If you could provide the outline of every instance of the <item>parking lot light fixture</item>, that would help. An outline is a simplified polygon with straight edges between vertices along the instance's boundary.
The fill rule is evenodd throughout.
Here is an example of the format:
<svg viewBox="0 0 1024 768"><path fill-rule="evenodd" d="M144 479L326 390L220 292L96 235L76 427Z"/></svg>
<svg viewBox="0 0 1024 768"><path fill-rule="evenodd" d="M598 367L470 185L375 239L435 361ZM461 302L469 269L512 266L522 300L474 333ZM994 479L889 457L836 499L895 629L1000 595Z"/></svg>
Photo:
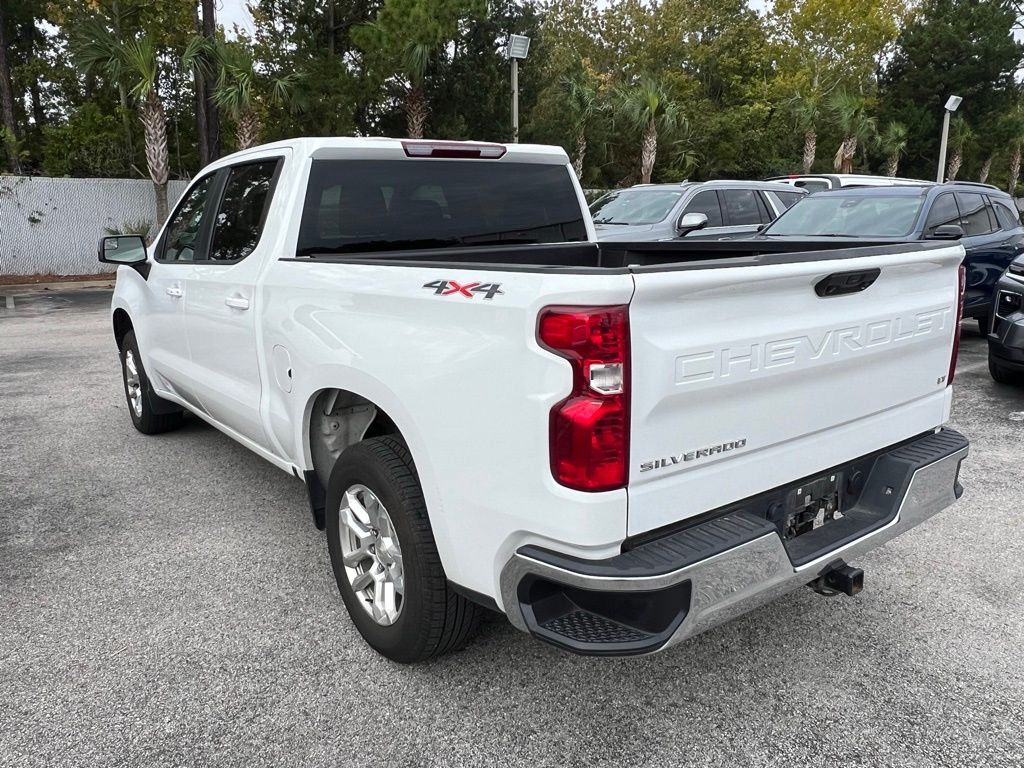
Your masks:
<svg viewBox="0 0 1024 768"><path fill-rule="evenodd" d="M518 62L527 58L531 41L530 37L519 35L509 35L508 54L510 60L511 70L512 112L512 143L518 143L519 118L518 113Z"/></svg>
<svg viewBox="0 0 1024 768"><path fill-rule="evenodd" d="M936 179L938 183L942 183L945 179L945 171L948 137L951 114L956 111L962 102L962 97L951 95L945 104L942 130L940 146L940 152Z"/></svg>

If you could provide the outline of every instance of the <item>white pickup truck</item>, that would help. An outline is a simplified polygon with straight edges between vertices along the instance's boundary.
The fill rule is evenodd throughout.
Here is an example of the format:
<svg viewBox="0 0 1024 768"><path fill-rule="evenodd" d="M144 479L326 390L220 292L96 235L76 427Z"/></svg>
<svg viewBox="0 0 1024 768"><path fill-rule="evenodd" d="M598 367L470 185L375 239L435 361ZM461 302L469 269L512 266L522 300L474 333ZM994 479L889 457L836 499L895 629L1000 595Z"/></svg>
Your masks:
<svg viewBox="0 0 1024 768"><path fill-rule="evenodd" d="M326 530L333 571L352 620L372 648L399 662L422 660L459 647L471 637L484 607L503 611L516 627L563 649L602 656L658 651L804 584L826 594L859 592L864 574L845 561L920 523L960 497L959 467L969 448L963 436L942 426L949 418L963 284L961 246L948 242L903 244L691 242L597 244L581 190L562 149L540 146L371 139L294 139L219 159L194 179L151 247L133 235L103 238L99 259L119 266L111 313L131 419L147 435L174 428L188 410L307 485L315 525Z"/></svg>

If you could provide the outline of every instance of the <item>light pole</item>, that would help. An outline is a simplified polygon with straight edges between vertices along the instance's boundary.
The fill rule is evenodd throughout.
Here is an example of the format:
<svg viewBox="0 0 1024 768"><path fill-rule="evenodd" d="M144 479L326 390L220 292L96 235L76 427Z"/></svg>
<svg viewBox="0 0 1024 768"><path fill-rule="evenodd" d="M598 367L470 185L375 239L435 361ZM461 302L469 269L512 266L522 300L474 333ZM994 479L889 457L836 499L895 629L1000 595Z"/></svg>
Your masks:
<svg viewBox="0 0 1024 768"><path fill-rule="evenodd" d="M939 183L943 183L945 178L945 169L949 128L951 114L957 110L962 101L962 97L953 95L949 97L945 105L940 147L940 152L936 180Z"/></svg>
<svg viewBox="0 0 1024 768"><path fill-rule="evenodd" d="M510 59L511 69L512 113L512 143L518 143L519 120L518 109L518 61L527 58L531 41L529 37L518 35L509 35L508 54Z"/></svg>

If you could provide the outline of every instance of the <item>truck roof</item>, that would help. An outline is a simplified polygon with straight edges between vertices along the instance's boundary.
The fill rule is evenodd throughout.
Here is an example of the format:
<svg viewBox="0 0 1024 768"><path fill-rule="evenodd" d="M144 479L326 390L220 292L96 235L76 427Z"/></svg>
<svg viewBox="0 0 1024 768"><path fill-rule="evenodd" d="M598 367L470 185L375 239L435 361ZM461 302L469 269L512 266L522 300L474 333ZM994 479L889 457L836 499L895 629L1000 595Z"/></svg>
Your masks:
<svg viewBox="0 0 1024 768"><path fill-rule="evenodd" d="M301 155L321 159L401 159L410 158L405 148L416 145L423 146L432 145L441 148L473 150L482 147L503 149L499 158L487 158L491 161L518 162L553 164L567 164L570 160L562 147L536 144L503 144L490 142L400 139L384 137L339 137L299 137L266 144L233 153L211 163L210 168L233 163L250 156L264 155L275 150L288 149Z"/></svg>

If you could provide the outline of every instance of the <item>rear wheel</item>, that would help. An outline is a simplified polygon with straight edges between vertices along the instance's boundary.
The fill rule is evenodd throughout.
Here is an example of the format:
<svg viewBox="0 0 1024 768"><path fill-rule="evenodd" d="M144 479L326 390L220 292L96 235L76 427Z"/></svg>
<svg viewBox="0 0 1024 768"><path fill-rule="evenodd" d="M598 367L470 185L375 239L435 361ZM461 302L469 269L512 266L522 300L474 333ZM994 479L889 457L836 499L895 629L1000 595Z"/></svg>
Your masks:
<svg viewBox="0 0 1024 768"><path fill-rule="evenodd" d="M178 406L156 395L145 372L134 331L129 331L123 339L121 347L121 358L124 388L128 406L129 414L136 429L144 434L150 435L165 432L180 426L184 414Z"/></svg>
<svg viewBox="0 0 1024 768"><path fill-rule="evenodd" d="M990 373L992 377L997 383L1011 385L1024 385L1024 373L1011 370L999 363L990 352L988 361Z"/></svg>
<svg viewBox="0 0 1024 768"><path fill-rule="evenodd" d="M368 644L387 658L404 663L422 661L459 648L471 638L478 625L482 609L451 590L440 562L415 468L405 443L391 436L368 439L345 450L337 460L328 485L326 510L328 545L336 581L352 621Z"/></svg>

